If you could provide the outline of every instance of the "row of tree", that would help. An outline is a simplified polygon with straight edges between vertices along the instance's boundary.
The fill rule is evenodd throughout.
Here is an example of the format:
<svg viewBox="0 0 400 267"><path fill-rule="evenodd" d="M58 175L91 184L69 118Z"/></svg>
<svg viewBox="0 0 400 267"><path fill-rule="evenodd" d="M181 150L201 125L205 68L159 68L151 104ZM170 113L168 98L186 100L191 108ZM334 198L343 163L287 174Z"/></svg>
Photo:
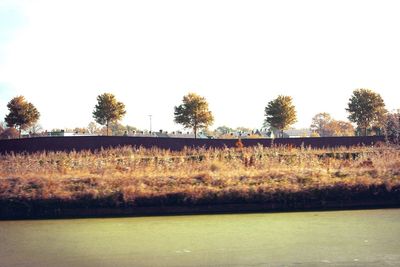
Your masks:
<svg viewBox="0 0 400 267"><path fill-rule="evenodd" d="M400 117L399 112L391 113L387 112L383 99L379 94L369 89L355 89L349 101L346 110L349 114L348 119L357 125L358 133L364 135L368 135L370 131L374 130L377 134L399 135L399 131ZM206 129L213 123L214 119L212 112L208 109L208 104L205 98L194 93L189 93L183 97L182 103L174 108L174 121L179 124L182 124L184 128L192 129L196 137L199 130ZM126 113L125 106L122 102L118 101L113 94L107 93L103 93L97 97L97 102L92 113L94 120L99 124L105 126L105 134L109 135L110 126L114 126L113 132L118 131L129 131L138 129L131 126L122 126L118 123ZM297 121L297 113L291 97L281 95L269 102L265 108L265 119L264 126L277 131L283 136L283 131L287 129ZM5 118L6 126L17 130L20 137L21 131L31 127L38 121L40 114L33 104L25 100L24 96L17 96L10 101L7 105L9 112ZM326 136L353 135L355 130L352 124L348 122L335 120L327 113L318 113L312 120L311 129L315 136ZM99 131L96 124L93 123L90 127L97 133L104 131ZM0 131L4 131L0 126Z"/></svg>

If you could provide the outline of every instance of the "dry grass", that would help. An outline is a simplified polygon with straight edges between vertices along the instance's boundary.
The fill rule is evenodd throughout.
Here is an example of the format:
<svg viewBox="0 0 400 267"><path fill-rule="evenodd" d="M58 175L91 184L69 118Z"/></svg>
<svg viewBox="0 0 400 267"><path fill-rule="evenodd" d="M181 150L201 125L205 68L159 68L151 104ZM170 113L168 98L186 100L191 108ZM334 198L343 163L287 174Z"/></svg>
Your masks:
<svg viewBox="0 0 400 267"><path fill-rule="evenodd" d="M395 147L360 147L319 150L283 147L265 148L260 146L251 148L235 149L203 149L174 152L166 150L134 148L128 147L91 152L87 151L70 153L56 152L29 154L14 154L0 156L0 201L16 200L31 201L57 201L61 203L85 203L89 206L164 205L185 205L217 203L283 201L288 198L303 199L351 199L359 193L367 192L372 196L400 190L400 151Z"/></svg>

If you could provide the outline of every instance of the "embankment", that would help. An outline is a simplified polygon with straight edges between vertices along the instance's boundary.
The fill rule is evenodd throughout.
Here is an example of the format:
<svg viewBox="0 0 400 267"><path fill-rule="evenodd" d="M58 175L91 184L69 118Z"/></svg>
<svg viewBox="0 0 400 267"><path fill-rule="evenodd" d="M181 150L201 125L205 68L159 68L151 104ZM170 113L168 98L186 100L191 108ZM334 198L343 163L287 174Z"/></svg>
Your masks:
<svg viewBox="0 0 400 267"><path fill-rule="evenodd" d="M169 149L175 151L183 150L185 148L194 148L198 147L213 148L235 147L237 139L202 139L180 138L133 137L115 136L76 136L74 137L43 137L3 140L0 140L0 154L8 153L12 152L16 153L25 152L31 153L43 151L67 151L98 150L102 148L112 148L124 146L133 146L135 147ZM363 145L370 146L380 142L385 142L385 136L361 136L359 137L332 137L298 138L259 139L241 139L244 147L261 145L265 147L278 146L283 145L295 147L330 148L343 146L347 147Z"/></svg>
<svg viewBox="0 0 400 267"><path fill-rule="evenodd" d="M324 188L307 192L276 192L272 194L255 194L244 197L240 195L220 196L212 196L194 201L183 194L172 194L162 197L150 197L137 199L133 202L127 202L122 199L122 195L118 193L108 199L90 199L84 198L73 201L69 201L54 199L41 200L15 199L0 200L0 220L29 219L89 218L104 217L177 215L209 214L266 212L332 210L391 208L400 208L400 186L388 189L383 185L366 187L362 186L355 186L351 188L342 188L338 187Z"/></svg>

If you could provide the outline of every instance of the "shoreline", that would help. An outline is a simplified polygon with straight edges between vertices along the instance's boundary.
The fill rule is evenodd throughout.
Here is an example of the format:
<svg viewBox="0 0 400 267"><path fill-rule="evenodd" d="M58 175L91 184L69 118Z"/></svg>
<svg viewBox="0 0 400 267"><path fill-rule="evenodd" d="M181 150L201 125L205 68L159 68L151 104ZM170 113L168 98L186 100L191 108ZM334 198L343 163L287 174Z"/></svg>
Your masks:
<svg viewBox="0 0 400 267"><path fill-rule="evenodd" d="M400 208L400 199L387 199L385 200L358 200L320 201L316 201L305 203L293 203L289 202L283 203L274 202L268 203L242 203L222 204L170 206L128 207L108 207L86 208L48 208L38 207L34 209L26 205L23 209L21 204L4 206L3 202L0 208L0 220L31 220L56 219L104 218L123 217L169 216L188 215L206 215L229 214L262 213L287 212L335 211L342 210L384 209L387 208Z"/></svg>

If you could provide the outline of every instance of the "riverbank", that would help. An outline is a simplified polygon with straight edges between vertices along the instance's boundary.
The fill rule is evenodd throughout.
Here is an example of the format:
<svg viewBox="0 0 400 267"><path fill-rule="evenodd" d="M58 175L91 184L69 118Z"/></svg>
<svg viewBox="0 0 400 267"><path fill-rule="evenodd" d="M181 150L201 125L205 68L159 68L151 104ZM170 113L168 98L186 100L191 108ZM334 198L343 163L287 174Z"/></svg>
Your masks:
<svg viewBox="0 0 400 267"><path fill-rule="evenodd" d="M333 209L398 207L400 203L400 152L397 147L361 147L326 149L314 149L283 147L266 148L260 146L248 148L201 149L172 152L168 150L133 148L129 147L96 151L68 152L53 152L29 154L13 154L0 156L0 218L6 219L31 218L54 218L157 215L282 211L299 210L328 210Z"/></svg>
<svg viewBox="0 0 400 267"><path fill-rule="evenodd" d="M231 214L252 213L290 212L309 211L327 211L350 210L377 209L396 208L400 208L400 194L396 193L387 199L365 200L348 200L326 201L300 202L270 203L223 204L188 206L159 206L137 207L111 207L107 208L103 207L78 207L72 208L54 207L52 208L47 205L39 206L35 203L24 203L16 201L6 202L0 202L0 220L15 220L38 219L66 219L89 218L125 217L148 216L194 215Z"/></svg>

